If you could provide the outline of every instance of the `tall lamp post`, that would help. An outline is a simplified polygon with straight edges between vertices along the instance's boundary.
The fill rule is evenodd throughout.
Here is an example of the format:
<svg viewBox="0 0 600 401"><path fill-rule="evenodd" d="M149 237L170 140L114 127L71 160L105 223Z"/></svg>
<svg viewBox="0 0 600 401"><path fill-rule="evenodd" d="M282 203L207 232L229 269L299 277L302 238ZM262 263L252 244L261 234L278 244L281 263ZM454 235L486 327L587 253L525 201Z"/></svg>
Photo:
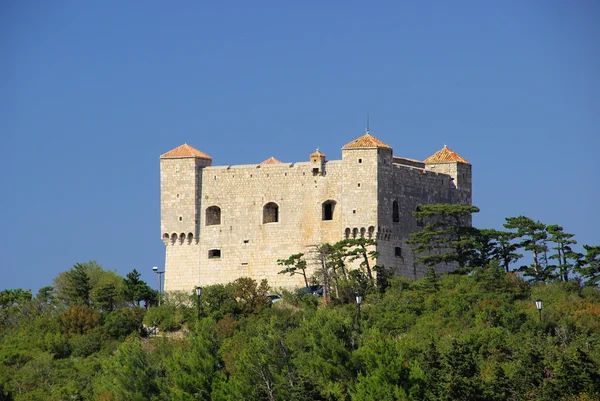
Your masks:
<svg viewBox="0 0 600 401"><path fill-rule="evenodd" d="M356 300L358 311L358 326L359 332L361 331L361 327L360 310L362 302L362 295L356 295Z"/></svg>
<svg viewBox="0 0 600 401"><path fill-rule="evenodd" d="M196 294L197 298L197 307L198 312L197 314L199 319L200 317L200 300L202 292L202 287L198 286L195 289Z"/></svg>
<svg viewBox="0 0 600 401"><path fill-rule="evenodd" d="M541 324L542 321L542 314L543 304L542 300L538 299L535 302L536 309L537 309L539 313L539 318Z"/></svg>
<svg viewBox="0 0 600 401"><path fill-rule="evenodd" d="M164 271L160 271L159 272L158 267L154 266L153 269L154 272L157 273L158 277L158 303L159 307L161 305L162 285L162 274L164 274Z"/></svg>

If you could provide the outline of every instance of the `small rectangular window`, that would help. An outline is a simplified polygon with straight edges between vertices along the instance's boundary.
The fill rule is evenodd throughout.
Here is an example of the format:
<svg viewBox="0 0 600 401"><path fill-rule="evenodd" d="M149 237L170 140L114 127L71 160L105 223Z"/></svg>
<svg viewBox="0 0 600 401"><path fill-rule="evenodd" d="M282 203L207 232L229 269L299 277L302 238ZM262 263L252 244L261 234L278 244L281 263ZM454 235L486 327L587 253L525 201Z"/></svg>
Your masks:
<svg viewBox="0 0 600 401"><path fill-rule="evenodd" d="M400 247L395 247L395 257L402 257L402 248Z"/></svg>
<svg viewBox="0 0 600 401"><path fill-rule="evenodd" d="M313 168L312 170L313 176L314 176L318 175L319 171L319 169L317 168Z"/></svg>
<svg viewBox="0 0 600 401"><path fill-rule="evenodd" d="M211 259L217 259L221 258L221 250L219 249L212 249L208 251L208 258Z"/></svg>
<svg viewBox="0 0 600 401"><path fill-rule="evenodd" d="M362 163L362 159L359 158L358 161L359 164Z"/></svg>

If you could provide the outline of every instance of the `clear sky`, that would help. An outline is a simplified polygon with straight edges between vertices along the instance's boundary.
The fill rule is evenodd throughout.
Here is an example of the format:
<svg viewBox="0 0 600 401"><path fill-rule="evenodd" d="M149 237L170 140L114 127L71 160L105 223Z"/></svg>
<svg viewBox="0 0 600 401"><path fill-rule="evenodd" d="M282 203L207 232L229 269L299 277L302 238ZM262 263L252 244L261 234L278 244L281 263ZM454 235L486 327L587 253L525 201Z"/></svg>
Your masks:
<svg viewBox="0 0 600 401"><path fill-rule="evenodd" d="M30 288L36 291L75 263L96 260L105 268L125 274L135 267L152 286L157 285L151 266L164 267L164 245L161 240L159 201L159 155L185 142L213 156L213 165L254 164L272 156L286 162L305 161L317 146L331 159L340 159L342 145L363 134L369 112L371 133L393 147L395 155L423 160L446 144L473 164L474 204L482 209L474 219L475 226L500 228L506 216L525 215L548 224L561 224L582 243L600 245L600 167L600 2L592 0L568 1L181 1L6 1L0 3L0 270L0 288Z"/></svg>

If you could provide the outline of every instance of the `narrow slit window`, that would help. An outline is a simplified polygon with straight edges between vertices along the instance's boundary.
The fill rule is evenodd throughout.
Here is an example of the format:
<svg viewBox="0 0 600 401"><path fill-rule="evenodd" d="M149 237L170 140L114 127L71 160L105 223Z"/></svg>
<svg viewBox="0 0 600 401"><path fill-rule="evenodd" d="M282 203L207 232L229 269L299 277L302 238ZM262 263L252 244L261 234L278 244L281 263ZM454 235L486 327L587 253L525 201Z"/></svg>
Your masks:
<svg viewBox="0 0 600 401"><path fill-rule="evenodd" d="M397 200L393 201L393 222L396 223L400 222L399 206Z"/></svg>

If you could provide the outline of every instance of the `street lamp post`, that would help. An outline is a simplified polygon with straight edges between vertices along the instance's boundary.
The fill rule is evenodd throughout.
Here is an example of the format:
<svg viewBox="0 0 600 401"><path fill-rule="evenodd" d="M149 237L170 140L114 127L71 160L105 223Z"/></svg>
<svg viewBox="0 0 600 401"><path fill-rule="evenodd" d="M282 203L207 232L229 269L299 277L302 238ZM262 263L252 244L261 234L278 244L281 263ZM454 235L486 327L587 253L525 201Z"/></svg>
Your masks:
<svg viewBox="0 0 600 401"><path fill-rule="evenodd" d="M158 267L154 266L153 269L154 272L157 273L158 279L158 303L159 307L161 305L162 285L162 274L164 274L164 271L160 271L159 272Z"/></svg>
<svg viewBox="0 0 600 401"><path fill-rule="evenodd" d="M362 302L362 295L356 295L356 300L358 311L358 326L359 332L361 331L361 327L360 310Z"/></svg>
<svg viewBox="0 0 600 401"><path fill-rule="evenodd" d="M538 298L535 302L536 309L537 309L539 313L539 318L541 324L542 321L542 317L543 301L539 299Z"/></svg>
<svg viewBox="0 0 600 401"><path fill-rule="evenodd" d="M196 294L197 298L197 307L198 312L197 314L199 319L200 317L200 300L202 292L202 287L198 286L195 289Z"/></svg>

